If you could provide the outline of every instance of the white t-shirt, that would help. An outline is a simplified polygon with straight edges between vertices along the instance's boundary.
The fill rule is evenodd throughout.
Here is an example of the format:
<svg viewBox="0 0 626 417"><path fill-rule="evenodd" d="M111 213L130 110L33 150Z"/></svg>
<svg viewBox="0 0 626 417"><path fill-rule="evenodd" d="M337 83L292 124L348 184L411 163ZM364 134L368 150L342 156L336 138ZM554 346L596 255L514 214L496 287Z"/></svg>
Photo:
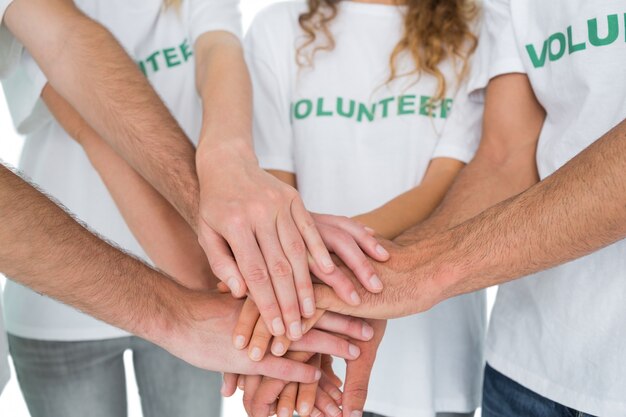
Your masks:
<svg viewBox="0 0 626 417"><path fill-rule="evenodd" d="M3 22L4 13L12 0L0 0L0 78L9 73L15 61L9 57L13 54L9 51L16 49L13 46L5 48L9 43L3 40L6 36L9 39L15 39L6 35L10 35ZM8 360L8 345L3 323L2 307L2 303L0 299L0 395L9 379L10 375ZM11 44L17 44L16 40L15 42L11 42ZM0 288L0 294L2 291Z"/></svg>
<svg viewBox="0 0 626 417"><path fill-rule="evenodd" d="M296 173L298 188L311 211L350 216L370 211L419 184L431 159L435 157L453 158L466 162L472 158L480 132L481 105L467 102L466 116L475 122L474 130L455 136L440 133L444 130L452 106L463 106L463 94L454 95L457 89L451 63L444 63L442 68L451 84L444 106L435 108L431 117L423 106L435 92L436 80L424 74L417 84L414 78L403 78L386 85L389 74L389 55L402 34L404 9L393 6L347 2L339 2L339 15L331 26L337 45L333 52L318 52L314 68L297 68L295 49L303 35L296 18L307 8L303 2L287 2L272 6L258 15L246 38L246 50L255 90L254 136L257 155L263 168ZM485 323L484 293L477 293L450 300L421 315L390 321L374 367L366 410L396 417L433 416L437 411L468 412L479 406L483 362L482 351ZM404 58L399 64L409 70L413 60Z"/></svg>
<svg viewBox="0 0 626 417"><path fill-rule="evenodd" d="M198 141L201 123L201 101L196 91L193 46L199 36L207 31L224 30L240 35L240 18L237 0L184 0L179 11L172 9L163 11L161 0L78 0L77 4L85 13L107 27L136 61L192 141ZM97 232L131 252L145 259L145 254L130 232L103 183L89 161L81 147L72 140L52 117L38 98L46 79L28 54L23 54L21 66L4 85L15 126L27 136L20 167L31 179ZM126 333L15 283L8 281L5 297L6 326L10 333L23 337L47 340L94 340L124 336Z"/></svg>
<svg viewBox="0 0 626 417"><path fill-rule="evenodd" d="M586 413L605 417L626 415L626 241L621 241L595 253L564 265L501 286L491 321L487 349L487 360L494 368L530 389L552 400ZM626 118L626 1L622 0L488 0L485 5L486 15L476 64L470 80L470 89L480 99L489 79L504 73L527 73L537 98L548 113L539 140L536 159L541 179L545 178Z"/></svg>

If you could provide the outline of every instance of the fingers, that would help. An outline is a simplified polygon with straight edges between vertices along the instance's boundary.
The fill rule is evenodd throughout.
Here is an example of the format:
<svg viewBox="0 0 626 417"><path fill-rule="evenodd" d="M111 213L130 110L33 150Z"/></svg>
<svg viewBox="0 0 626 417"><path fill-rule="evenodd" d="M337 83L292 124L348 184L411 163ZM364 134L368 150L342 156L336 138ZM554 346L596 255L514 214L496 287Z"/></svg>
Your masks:
<svg viewBox="0 0 626 417"><path fill-rule="evenodd" d="M327 215L321 215L324 222L335 226L343 230L350 235L364 252L372 258L378 261L383 262L388 260L390 256L389 252L383 247L375 237L375 230L366 227L356 221L346 217Z"/></svg>
<svg viewBox="0 0 626 417"><path fill-rule="evenodd" d="M292 201L291 209L291 213L295 223L314 261L322 272L326 273L330 273L336 268L331 258L327 248L316 226L314 219L306 209L300 197L298 197Z"/></svg>
<svg viewBox="0 0 626 417"><path fill-rule="evenodd" d="M246 411L248 415L252 415L253 409L253 402L255 398L258 389L263 379L260 375L251 375L245 377L244 385L243 404Z"/></svg>
<svg viewBox="0 0 626 417"><path fill-rule="evenodd" d="M338 336L328 333L313 329L306 334L300 341L293 342L290 348L291 350L305 352L312 352L332 355L350 360L358 358L360 354L360 348L354 344Z"/></svg>
<svg viewBox="0 0 626 417"><path fill-rule="evenodd" d="M290 347L292 342L288 338L284 336L276 337L272 340L271 349L272 354L276 356L283 356L287 352Z"/></svg>
<svg viewBox="0 0 626 417"><path fill-rule="evenodd" d="M318 381L308 384L300 384L298 390L296 405L296 409L301 416L306 416L310 415L315 403L316 394L318 387ZM321 358L319 354L316 354L307 362L311 365L319 368L321 364Z"/></svg>
<svg viewBox="0 0 626 417"><path fill-rule="evenodd" d="M338 388L342 387L343 383L339 377L335 373L333 367L332 369L333 357L330 355L322 355L321 363L322 377L323 381L328 381Z"/></svg>
<svg viewBox="0 0 626 417"><path fill-rule="evenodd" d="M376 335L372 341L368 342L358 342L362 348L362 355L356 360L347 362L346 378L342 400L343 411L345 416L351 416L353 412L357 413L362 412L367 398L369 380L376 356L376 353L384 332L386 323L383 321L372 321L372 325L375 329Z"/></svg>
<svg viewBox="0 0 626 417"><path fill-rule="evenodd" d="M250 359L256 362L261 361L264 357L271 340L272 336L262 320L258 320L256 325L252 336L250 340L248 351L248 355Z"/></svg>
<svg viewBox="0 0 626 417"><path fill-rule="evenodd" d="M329 274L323 273L315 263L310 263L309 266L312 273L323 282L333 289L341 301L351 306L357 306L361 304L361 299L352 281L340 268L336 268L333 272ZM317 307L320 308L317 298L317 291L314 286Z"/></svg>
<svg viewBox="0 0 626 417"><path fill-rule="evenodd" d="M220 391L222 396L227 397L232 396L235 392L237 388L239 375L230 373L224 373L223 378L223 383Z"/></svg>
<svg viewBox="0 0 626 417"><path fill-rule="evenodd" d="M300 309L296 292L291 264L285 256L278 237L275 224L271 230L261 226L257 231L257 238L268 267L269 273L273 287L287 331L288 337L292 340L298 340L302 335L302 329ZM255 296L259 309L263 316L263 310L257 297Z"/></svg>
<svg viewBox="0 0 626 417"><path fill-rule="evenodd" d="M315 407L323 413L327 417L336 417L340 416L342 412L333 398L324 390L321 389L317 391L315 402Z"/></svg>
<svg viewBox="0 0 626 417"><path fill-rule="evenodd" d="M244 277L250 292L265 323L272 333L277 336L285 334L285 327L282 317L280 308L274 292L271 278L266 266L265 260L259 249L255 236L249 231L233 226L236 230L235 234L237 238L229 242L240 270ZM272 256L267 262L275 262L273 253L265 253Z"/></svg>
<svg viewBox="0 0 626 417"><path fill-rule="evenodd" d="M238 349L243 349L247 346L249 341L252 336L257 323L259 320L260 314L256 305L252 299L248 298L244 303L243 307L233 333L233 340L234 346Z"/></svg>
<svg viewBox="0 0 626 417"><path fill-rule="evenodd" d="M261 362L255 363L255 366L250 370L249 374L258 374L282 380L297 382L311 383L320 379L321 375L321 371L309 365L292 360L276 357L272 355L267 355Z"/></svg>
<svg viewBox="0 0 626 417"><path fill-rule="evenodd" d="M285 254L293 270L293 277L300 308L301 315L306 318L313 316L316 310L311 278L308 266L308 254L307 249L298 229L290 213L280 212L277 221L277 228L280 241Z"/></svg>
<svg viewBox="0 0 626 417"><path fill-rule="evenodd" d="M237 264L226 241L205 223L201 223L200 234L198 240L206 255L212 270L219 280L227 285L233 295L238 298L245 296L247 289L245 282L241 274Z"/></svg>
<svg viewBox="0 0 626 417"><path fill-rule="evenodd" d="M367 341L371 340L374 335L374 329L364 320L350 316L347 316L331 312L325 312L318 321L315 326L316 329L322 330L350 337L350 338L358 340Z"/></svg>
<svg viewBox="0 0 626 417"><path fill-rule="evenodd" d="M277 407L277 417L292 417L294 412L296 408L296 399L298 391L298 384L292 382L287 385L279 395Z"/></svg>
<svg viewBox="0 0 626 417"><path fill-rule="evenodd" d="M336 381L332 378L327 376L327 374L323 373L322 377L319 382L319 388L323 390L334 400L336 404L341 404L342 397L342 393L338 386L336 385ZM336 377L333 373L332 377Z"/></svg>
<svg viewBox="0 0 626 417"><path fill-rule="evenodd" d="M377 293L383 290L383 284L379 277L377 276L371 261L363 252L352 237L339 228L330 228L327 226L319 229L324 230L323 235L324 241L328 248L334 252L354 274L357 279L368 291Z"/></svg>

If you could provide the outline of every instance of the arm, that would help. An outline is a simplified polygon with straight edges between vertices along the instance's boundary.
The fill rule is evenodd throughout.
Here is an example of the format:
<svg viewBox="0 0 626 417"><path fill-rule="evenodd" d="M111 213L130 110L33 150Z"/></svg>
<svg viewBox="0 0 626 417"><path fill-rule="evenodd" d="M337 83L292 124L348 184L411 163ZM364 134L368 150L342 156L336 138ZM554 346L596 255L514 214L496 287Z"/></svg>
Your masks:
<svg viewBox="0 0 626 417"><path fill-rule="evenodd" d="M94 167L101 177L132 232L148 255L158 267L191 289L206 289L215 288L217 281L211 272L205 256L197 241L195 233L173 207L114 151L48 83L43 89L42 98L53 115L66 132L82 146Z"/></svg>
<svg viewBox="0 0 626 417"><path fill-rule="evenodd" d="M198 183L195 171L195 149L135 64L106 29L80 12L71 0L14 0L8 8L4 20L7 26L20 42L29 50L52 85L81 115L89 125L162 194L168 199L191 225L195 228L198 205Z"/></svg>
<svg viewBox="0 0 626 417"><path fill-rule="evenodd" d="M384 283L395 277L389 285L394 285L387 295L396 301L396 309L390 316L410 314L430 307L437 296L438 287L433 281L433 268L438 267L434 258L436 253L443 252L451 242L441 243L441 234L503 200L526 190L538 181L535 159L536 145L545 115L533 92L527 77L520 74L509 74L492 79L487 89L482 138L476 156L460 173L440 206L430 218L399 236L394 242L402 246L393 247L391 261L377 268ZM407 302L419 292L429 295L422 298L422 303ZM514 103L517 112L505 111ZM417 249L418 245L422 247L422 256ZM420 285L429 285L428 292Z"/></svg>
<svg viewBox="0 0 626 417"><path fill-rule="evenodd" d="M282 379L292 379L304 382L312 382L320 377L320 373L311 367L281 358L270 356L257 363L250 361L245 353L231 347L230 338L241 308L241 302L212 292L198 292L187 289L141 262L110 245L91 233L43 195L4 166L0 166L0 241L0 271L20 283L157 344L191 364L205 369L250 374L262 374Z"/></svg>
<svg viewBox="0 0 626 417"><path fill-rule="evenodd" d="M393 239L408 229L416 225L428 217L439 204L457 175L465 165L458 160L447 158L438 158L431 161L423 180L419 185L388 202L382 206L370 212L355 217L356 220L373 229L384 238Z"/></svg>
<svg viewBox="0 0 626 417"><path fill-rule="evenodd" d="M336 271L313 217L309 214L295 189L281 182L259 168L251 141L252 105L250 77L245 63L241 44L233 35L223 32L210 32L201 36L195 43L197 87L203 103L203 126L197 156L198 175L201 186L201 220L199 232L200 241L217 276L228 285L234 295L243 297L248 289L258 305L263 321L276 337L286 333L293 341L301 336L301 316L310 317L316 312L308 263L308 252L323 273L331 274ZM373 268L369 267L368 279L373 275ZM378 244L372 240L369 245L373 248Z"/></svg>

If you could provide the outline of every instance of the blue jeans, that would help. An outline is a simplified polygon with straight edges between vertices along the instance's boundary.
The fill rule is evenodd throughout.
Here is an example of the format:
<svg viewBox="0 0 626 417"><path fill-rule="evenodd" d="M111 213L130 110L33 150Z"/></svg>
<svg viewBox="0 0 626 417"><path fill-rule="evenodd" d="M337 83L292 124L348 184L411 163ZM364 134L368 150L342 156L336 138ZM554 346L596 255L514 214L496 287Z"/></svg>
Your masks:
<svg viewBox="0 0 626 417"><path fill-rule="evenodd" d="M500 373L487 364L485 370L485 374L483 390L482 417L594 417L592 416L567 407L541 396L531 391Z"/></svg>
<svg viewBox="0 0 626 417"><path fill-rule="evenodd" d="M26 339L9 335L10 352L13 359L19 384L32 417L127 417L127 401L123 355L126 350L133 351L133 364L144 417L219 417L221 412L220 374L195 368L155 345L136 337L126 337L95 341L59 342Z"/></svg>

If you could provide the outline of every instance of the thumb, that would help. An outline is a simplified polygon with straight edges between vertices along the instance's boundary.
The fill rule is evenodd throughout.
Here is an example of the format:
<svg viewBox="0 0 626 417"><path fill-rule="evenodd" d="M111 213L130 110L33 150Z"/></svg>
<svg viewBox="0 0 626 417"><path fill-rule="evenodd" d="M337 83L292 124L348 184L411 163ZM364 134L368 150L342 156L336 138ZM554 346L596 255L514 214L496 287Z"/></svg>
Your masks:
<svg viewBox="0 0 626 417"><path fill-rule="evenodd" d="M375 338L368 342L355 342L361 350L361 354L357 360L347 361L347 368L342 400L343 417L361 417L363 412L368 393L368 387L372 369L376 358L377 350L385 330L386 322L382 321L370 321L376 332Z"/></svg>

